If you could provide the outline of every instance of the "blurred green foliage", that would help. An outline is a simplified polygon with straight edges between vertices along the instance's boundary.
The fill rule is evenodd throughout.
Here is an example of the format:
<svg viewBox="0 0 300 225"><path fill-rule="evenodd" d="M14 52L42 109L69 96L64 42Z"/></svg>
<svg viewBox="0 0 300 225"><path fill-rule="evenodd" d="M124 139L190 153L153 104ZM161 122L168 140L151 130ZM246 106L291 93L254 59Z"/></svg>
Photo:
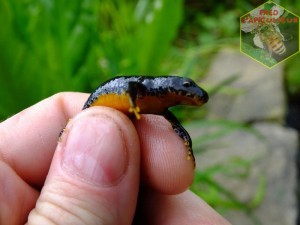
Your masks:
<svg viewBox="0 0 300 225"><path fill-rule="evenodd" d="M61 91L89 91L103 81L118 74L162 74L160 63L176 36L179 25L182 19L182 0L148 1L117 1L75 0L71 2L64 0L29 0L19 1L1 0L0 19L3 25L0 36L0 89L0 118L4 118L25 108L48 96Z"/></svg>
<svg viewBox="0 0 300 225"><path fill-rule="evenodd" d="M286 75L287 87L289 92L291 95L295 95L300 94L300 72L298 63L294 63L296 62L300 62L300 54L298 54L294 56L293 55L293 59L288 61L287 60Z"/></svg>
<svg viewBox="0 0 300 225"><path fill-rule="evenodd" d="M87 85L87 81L94 75L99 73L96 65L97 55L97 49L93 48L97 41L97 32L96 21L98 20L97 11L97 7L92 7L91 1L58 1L11 1L1 0L0 15L0 20L2 25L0 37L0 103L0 118L4 118L50 95L60 91L76 90L80 90Z"/></svg>

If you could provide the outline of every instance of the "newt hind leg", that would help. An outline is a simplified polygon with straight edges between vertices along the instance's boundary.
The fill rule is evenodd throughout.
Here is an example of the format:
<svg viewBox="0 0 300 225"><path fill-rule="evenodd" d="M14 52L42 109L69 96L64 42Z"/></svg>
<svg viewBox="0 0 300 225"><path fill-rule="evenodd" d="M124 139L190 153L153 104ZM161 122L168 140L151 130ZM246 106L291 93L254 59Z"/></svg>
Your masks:
<svg viewBox="0 0 300 225"><path fill-rule="evenodd" d="M187 148L188 152L187 153L187 160L188 160L192 159L194 164L194 169L196 165L195 159L192 148L192 141L189 134L188 133L180 123L176 117L168 110L166 110L163 115L171 124L173 129L177 134L177 135L183 139L184 143Z"/></svg>

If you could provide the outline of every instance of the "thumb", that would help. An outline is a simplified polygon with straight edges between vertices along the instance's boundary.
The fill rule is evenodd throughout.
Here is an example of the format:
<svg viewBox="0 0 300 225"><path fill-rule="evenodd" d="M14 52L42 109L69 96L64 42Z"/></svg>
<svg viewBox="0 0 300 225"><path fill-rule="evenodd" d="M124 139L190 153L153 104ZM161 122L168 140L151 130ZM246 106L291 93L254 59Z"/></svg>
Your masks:
<svg viewBox="0 0 300 225"><path fill-rule="evenodd" d="M38 199L35 207L30 214L28 220L28 225L45 224L87 224L91 225L96 224L104 225L117 224L131 224L135 211L138 191L139 179L139 146L138 137L134 127L129 119L118 111L112 109L96 107L93 107L82 112L70 121L57 147L46 182Z"/></svg>

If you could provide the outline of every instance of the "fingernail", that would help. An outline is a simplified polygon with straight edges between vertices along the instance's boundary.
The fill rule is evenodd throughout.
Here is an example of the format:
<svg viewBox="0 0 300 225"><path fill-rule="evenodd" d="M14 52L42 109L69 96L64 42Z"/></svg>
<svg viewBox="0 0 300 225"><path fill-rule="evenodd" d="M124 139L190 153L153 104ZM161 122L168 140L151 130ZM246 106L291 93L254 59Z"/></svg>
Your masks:
<svg viewBox="0 0 300 225"><path fill-rule="evenodd" d="M78 177L82 180L102 186L113 186L120 180L126 169L127 159L127 152L125 142L122 135L121 130L111 117L90 116L88 117L83 117L73 121L73 124L66 133L66 138L62 163L62 168L70 174Z"/></svg>

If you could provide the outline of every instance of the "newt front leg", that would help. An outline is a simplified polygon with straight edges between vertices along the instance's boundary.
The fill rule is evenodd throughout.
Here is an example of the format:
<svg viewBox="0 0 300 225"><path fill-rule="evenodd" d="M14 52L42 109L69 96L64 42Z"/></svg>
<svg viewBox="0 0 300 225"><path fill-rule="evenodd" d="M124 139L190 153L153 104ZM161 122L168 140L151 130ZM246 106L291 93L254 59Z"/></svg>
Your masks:
<svg viewBox="0 0 300 225"><path fill-rule="evenodd" d="M129 111L130 113L134 113L135 117L139 120L141 117L139 113L140 113L140 109L139 106L136 105L136 99L138 94L142 92L145 88L143 84L137 82L131 81L132 82L128 82L128 89L126 92L129 98L129 102L130 106Z"/></svg>

